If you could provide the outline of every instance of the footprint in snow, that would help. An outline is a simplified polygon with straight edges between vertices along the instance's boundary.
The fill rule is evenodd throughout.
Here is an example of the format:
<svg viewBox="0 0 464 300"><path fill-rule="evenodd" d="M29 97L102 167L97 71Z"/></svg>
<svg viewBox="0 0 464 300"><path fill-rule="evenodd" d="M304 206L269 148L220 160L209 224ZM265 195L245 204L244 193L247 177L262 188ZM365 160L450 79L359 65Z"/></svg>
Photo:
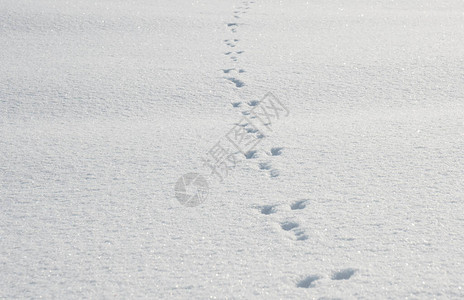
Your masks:
<svg viewBox="0 0 464 300"><path fill-rule="evenodd" d="M253 100L249 102L248 101L248 105L252 107L257 106L260 102L257 100Z"/></svg>
<svg viewBox="0 0 464 300"><path fill-rule="evenodd" d="M270 176L273 177L278 177L280 174L279 170L275 169L274 169L270 171Z"/></svg>
<svg viewBox="0 0 464 300"><path fill-rule="evenodd" d="M234 83L237 88L240 88L244 86L245 85L244 82L241 81L241 80L231 77L227 78L226 79Z"/></svg>
<svg viewBox="0 0 464 300"><path fill-rule="evenodd" d="M265 215L269 215L275 213L276 211L276 205L264 205L266 206L261 206L260 209L261 209L261 213Z"/></svg>
<svg viewBox="0 0 464 300"><path fill-rule="evenodd" d="M332 280L347 280L351 278L357 271L357 270L352 268L349 268L345 269L339 270L333 273L331 277Z"/></svg>
<svg viewBox="0 0 464 300"><path fill-rule="evenodd" d="M291 205L291 209L293 210L297 210L304 209L306 206L306 202L309 200L303 199L305 200L300 200L295 202L292 204Z"/></svg>
<svg viewBox="0 0 464 300"><path fill-rule="evenodd" d="M307 240L308 238L308 237L305 233L304 235L304 231L299 229L299 224L295 222L286 221L288 222L281 223L281 228L286 231L293 231L294 235L295 233L296 240L300 241Z"/></svg>
<svg viewBox="0 0 464 300"><path fill-rule="evenodd" d="M245 154L246 159L250 159L255 158L258 156L256 155L257 151L255 150L251 150L246 153Z"/></svg>
<svg viewBox="0 0 464 300"><path fill-rule="evenodd" d="M310 275L306 277L298 282L296 286L300 288L309 288L314 287L314 282L320 279L321 277L318 275Z"/></svg>
<svg viewBox="0 0 464 300"><path fill-rule="evenodd" d="M282 152L283 148L281 147L275 147L271 149L271 155L274 156L278 156L282 154Z"/></svg>
<svg viewBox="0 0 464 300"><path fill-rule="evenodd" d="M271 164L268 162L264 162L259 164L259 168L262 170L267 170L271 169Z"/></svg>

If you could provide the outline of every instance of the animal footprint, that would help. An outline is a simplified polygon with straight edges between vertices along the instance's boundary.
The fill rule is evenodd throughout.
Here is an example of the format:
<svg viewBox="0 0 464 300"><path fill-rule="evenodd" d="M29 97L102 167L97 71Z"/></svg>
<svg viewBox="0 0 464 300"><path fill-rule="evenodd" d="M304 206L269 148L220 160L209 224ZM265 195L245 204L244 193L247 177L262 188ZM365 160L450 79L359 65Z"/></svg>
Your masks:
<svg viewBox="0 0 464 300"><path fill-rule="evenodd" d="M227 78L227 79L235 84L237 88L240 88L244 86L245 85L244 82L241 81L241 80L231 77L229 78Z"/></svg>
<svg viewBox="0 0 464 300"><path fill-rule="evenodd" d="M248 101L248 105L253 107L258 105L260 102L257 100L253 100L249 102Z"/></svg>
<svg viewBox="0 0 464 300"><path fill-rule="evenodd" d="M316 275L310 275L299 281L296 286L300 288L310 288L314 286L314 284L313 283L321 278L320 276Z"/></svg>
<svg viewBox="0 0 464 300"><path fill-rule="evenodd" d="M275 213L276 211L275 207L277 206L273 205L266 205L261 207L261 213L265 215L269 215Z"/></svg>
<svg viewBox="0 0 464 300"><path fill-rule="evenodd" d="M249 159L256 158L256 155L257 151L255 150L251 150L246 153L245 154L246 159Z"/></svg>
<svg viewBox="0 0 464 300"><path fill-rule="evenodd" d="M280 174L279 170L275 169L274 169L270 171L270 176L273 177L278 177Z"/></svg>
<svg viewBox="0 0 464 300"><path fill-rule="evenodd" d="M334 280L347 280L351 278L356 272L357 271L356 269L348 268L347 269L343 269L335 272L333 273L331 279Z"/></svg>
<svg viewBox="0 0 464 300"><path fill-rule="evenodd" d="M283 148L279 147L275 147L271 149L271 155L274 156L278 156L282 154L282 152Z"/></svg>
<svg viewBox="0 0 464 300"><path fill-rule="evenodd" d="M290 222L288 221L281 224L281 228L286 231L293 231L297 240L304 240L308 239L308 236L304 234L304 231L298 229L299 225L299 224L295 222Z"/></svg>
<svg viewBox="0 0 464 300"><path fill-rule="evenodd" d="M260 169L263 170L269 170L271 167L270 163L266 162L262 163L260 163L259 166Z"/></svg>
<svg viewBox="0 0 464 300"><path fill-rule="evenodd" d="M235 69L233 68L229 69L222 69L223 72L227 74L228 73L229 73L233 70Z"/></svg>
<svg viewBox="0 0 464 300"><path fill-rule="evenodd" d="M288 231L298 227L299 225L298 223L294 222L285 222L281 224L281 228L286 231Z"/></svg>
<svg viewBox="0 0 464 300"><path fill-rule="evenodd" d="M291 207L292 210L303 209L306 207L306 202L309 200L299 200L301 201L297 201L292 204Z"/></svg>
<svg viewBox="0 0 464 300"><path fill-rule="evenodd" d="M234 102L233 101L232 106L236 108L240 106L241 104L241 102Z"/></svg>

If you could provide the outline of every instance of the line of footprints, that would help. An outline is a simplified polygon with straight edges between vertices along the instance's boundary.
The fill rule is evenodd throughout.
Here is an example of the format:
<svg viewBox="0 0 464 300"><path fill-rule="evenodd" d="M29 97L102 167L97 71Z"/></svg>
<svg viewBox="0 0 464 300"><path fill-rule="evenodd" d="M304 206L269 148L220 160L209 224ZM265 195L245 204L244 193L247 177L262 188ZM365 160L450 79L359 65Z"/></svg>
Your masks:
<svg viewBox="0 0 464 300"><path fill-rule="evenodd" d="M297 222L287 220L280 223L281 229L286 232L293 232L294 238L297 241L303 241L308 239L308 236L300 226ZM296 283L296 287L301 288L314 288L317 281L323 278L323 276L315 274L305 276ZM330 276L330 280L348 280L359 270L351 268L347 268L345 269L340 269L333 272ZM265 205L259 207L260 212L264 215L269 215L273 214L277 212L277 205ZM309 200L303 199L295 202L290 205L291 210L301 210L306 208L308 204Z"/></svg>
<svg viewBox="0 0 464 300"><path fill-rule="evenodd" d="M331 281L332 280L347 280L351 278L357 271L357 269L350 268L346 268L346 269L337 270L333 272L330 276ZM316 281L323 278L323 276L319 275L309 275L297 282L296 286L300 288L311 288L315 287Z"/></svg>
<svg viewBox="0 0 464 300"><path fill-rule="evenodd" d="M280 174L279 170L272 167L271 161L267 160L263 161L258 164L260 170L269 172L269 174L271 178L278 177ZM267 153L268 156L278 156L282 154L282 147L273 147L275 148L271 148L270 152ZM252 150L245 153L245 158L248 159L254 159L258 158L257 153L259 152L256 150Z"/></svg>
<svg viewBox="0 0 464 300"><path fill-rule="evenodd" d="M225 75L225 79L229 81L238 89L244 87L245 83L238 76L242 73L246 73L245 69L238 67L239 56L245 52L245 51L237 49L240 40L236 38L237 30L241 24L236 21L227 24L227 26L233 35L233 38L225 39L224 42L229 49L224 55L228 56L234 64L234 68L226 68L221 70ZM231 103L233 107L238 109L245 108L245 110L241 114L246 115L250 114L249 110L261 103L257 100L248 101L245 106L241 101L233 102ZM278 177L280 173L277 169L273 169L270 161L259 162L259 170L268 171L271 177ZM240 19L242 15L246 14L248 9L250 9L249 5L254 3L254 1L243 1L242 6L237 8L234 12L234 19ZM283 147L273 147L268 154L270 156L277 156L281 155ZM258 158L258 154L256 150L252 150L245 154L246 159L253 159ZM240 124L245 127L248 133L257 133L257 130L250 124ZM265 136L258 136L258 138L262 138Z"/></svg>
<svg viewBox="0 0 464 300"><path fill-rule="evenodd" d="M305 234L304 230L300 229L299 224L294 221L288 221L288 220L281 223L280 224L281 229L287 232L293 232L296 241L303 241L308 239L308 235ZM273 214L277 212L277 205L266 205L260 207L260 212L265 215ZM291 210L301 210L306 208L308 200L305 199L297 201L290 205Z"/></svg>
<svg viewBox="0 0 464 300"><path fill-rule="evenodd" d="M254 1L242 1L243 6L236 9L233 17L237 20L226 24L233 35L233 38L223 40L226 46L230 49L224 53L233 63L235 67L222 69L225 79L229 81L238 89L245 87L245 82L239 79L239 75L246 72L245 69L237 67L240 55L246 52L238 47L240 40L235 36L241 24L237 21L250 9L249 3L253 5ZM295 241L304 241L309 238L297 222L288 220L280 223L281 229L286 232L292 233ZM329 276L333 280L347 280L353 276L357 271L356 269L348 268L335 271ZM317 281L323 277L319 275L309 275L304 277L296 283L296 287L301 288L310 288L314 287ZM279 177L279 170L272 168L271 161L264 161L259 163L259 170L268 171L271 177ZM269 215L277 212L276 205L266 205L260 207L260 212L265 215ZM301 210L306 208L308 201L307 199L297 201L290 205L291 210ZM269 156L281 156L283 147L272 147L268 153ZM245 153L246 159L254 159L258 157L256 149ZM246 103L249 109L251 109L259 104L259 100L253 100ZM256 129L252 128L248 123L243 125L249 133L253 133ZM241 108L244 104L240 101L231 103L234 108ZM248 115L250 111L246 110L241 112L244 115Z"/></svg>
<svg viewBox="0 0 464 300"><path fill-rule="evenodd" d="M231 49L223 54L228 56L233 63L237 66L239 56L245 52L244 50L238 50L238 44L240 40L235 37L238 29L241 23L235 22L226 23L228 28L234 36L233 38L224 40L225 45ZM237 74L238 75L245 72L245 69L235 67L231 68L222 69L222 72L228 75L225 78L234 84L236 88L242 88L246 84L241 80L237 78ZM247 11L250 7L248 1L244 1L242 7L238 7L234 12L234 19L240 19L242 15L247 13ZM252 0L250 3L254 3ZM237 105L233 107L238 107Z"/></svg>

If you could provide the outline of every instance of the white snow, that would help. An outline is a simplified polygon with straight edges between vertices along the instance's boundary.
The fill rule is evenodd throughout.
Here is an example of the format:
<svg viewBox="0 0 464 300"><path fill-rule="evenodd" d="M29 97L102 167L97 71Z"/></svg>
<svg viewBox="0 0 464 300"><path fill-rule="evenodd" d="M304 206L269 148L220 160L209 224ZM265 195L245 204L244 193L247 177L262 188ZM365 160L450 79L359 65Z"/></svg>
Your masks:
<svg viewBox="0 0 464 300"><path fill-rule="evenodd" d="M0 298L163 298L186 299L225 298L398 299L455 299L464 298L464 2L456 0L428 0L284 1L270 0L226 1L2 0L0 10ZM208 199L197 207L185 207L176 200L174 186L183 173L210 174L202 159L254 107L270 91L291 113L279 119L247 158L237 153L238 162L222 181L210 175Z"/></svg>

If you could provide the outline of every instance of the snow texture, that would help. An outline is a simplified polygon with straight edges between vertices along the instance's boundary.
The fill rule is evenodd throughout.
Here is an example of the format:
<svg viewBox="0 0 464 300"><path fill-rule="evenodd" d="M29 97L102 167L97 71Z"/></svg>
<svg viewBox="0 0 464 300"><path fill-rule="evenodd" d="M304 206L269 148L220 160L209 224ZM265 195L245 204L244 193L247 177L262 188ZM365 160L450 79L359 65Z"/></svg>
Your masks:
<svg viewBox="0 0 464 300"><path fill-rule="evenodd" d="M1 0L0 13L0 298L75 298L281 299L463 299L464 295L464 1L457 0L249 1L88 0L72 1L36 0ZM202 160L238 125L257 138L256 148L234 154L239 158L221 181ZM187 173L208 175L207 199L196 207L183 206L176 198L175 185ZM265 106L268 91L289 110L265 133L251 125L253 113ZM183 195L192 193L181 185Z"/></svg>

